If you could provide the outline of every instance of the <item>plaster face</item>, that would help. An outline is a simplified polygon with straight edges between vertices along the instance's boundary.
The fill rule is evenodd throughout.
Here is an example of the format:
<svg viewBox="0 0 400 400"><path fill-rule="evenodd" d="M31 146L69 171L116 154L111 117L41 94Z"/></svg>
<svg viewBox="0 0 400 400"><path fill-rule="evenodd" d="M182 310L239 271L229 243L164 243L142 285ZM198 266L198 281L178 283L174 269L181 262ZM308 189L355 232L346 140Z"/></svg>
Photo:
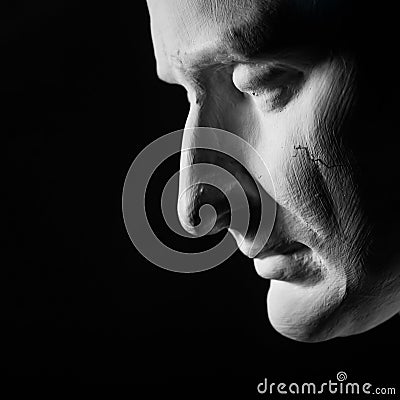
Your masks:
<svg viewBox="0 0 400 400"><path fill-rule="evenodd" d="M395 243L400 217L396 208L397 196L378 186L383 182L400 182L398 165L380 162L392 151L393 143L381 140L382 121L390 118L382 107L362 109L364 103L360 98L359 61L352 50L337 50L321 27L324 23L313 24L312 5L319 2L179 0L148 0L158 76L167 82L182 85L187 89L190 106L186 127L207 126L227 130L246 140L259 152L269 169L275 188L270 188L249 158L245 166L248 172L260 184L266 195L273 196L277 206L277 217L271 237L265 248L256 248L255 254L245 253L251 246L251 234L245 236L241 251L254 259L255 269L260 276L272 280L267 298L269 320L275 329L285 336L302 341L320 341L363 332L385 321L400 310L399 250ZM190 214L196 206L196 191L179 208L180 218L190 225ZM230 229L231 233L239 243L245 233ZM297 30L305 19L314 29ZM193 160L194 156L182 158L182 168ZM183 139L195 147L197 140L195 136ZM387 206L391 211L382 211Z"/></svg>

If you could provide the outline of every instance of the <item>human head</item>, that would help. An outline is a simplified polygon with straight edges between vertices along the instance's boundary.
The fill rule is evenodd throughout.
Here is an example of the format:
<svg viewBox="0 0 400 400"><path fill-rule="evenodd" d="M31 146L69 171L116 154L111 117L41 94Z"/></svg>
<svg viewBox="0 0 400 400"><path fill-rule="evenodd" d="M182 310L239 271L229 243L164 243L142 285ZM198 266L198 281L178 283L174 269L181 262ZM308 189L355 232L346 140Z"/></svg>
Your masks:
<svg viewBox="0 0 400 400"><path fill-rule="evenodd" d="M400 252L397 248L397 228L400 222L400 211L396 209L400 195L393 189L400 180L400 170L396 163L396 133L390 131L395 125L393 86L387 81L384 55L390 50L389 33L375 24L380 12L360 7L355 1L213 0L148 0L158 76L165 81L182 85L187 89L190 106L186 127L207 126L226 130L251 143L267 164L275 190L261 179L250 160L241 174L249 174L276 203L277 211L274 229L266 248L259 248L254 260L257 274L271 280L267 301L269 318L274 328L284 335L299 341L320 341L363 332L385 321L400 310ZM187 225L194 224L194 216L202 204L200 193L210 189L199 184L179 207L180 218ZM190 157L182 157L181 168L196 159L213 160L213 155L194 150ZM253 236L230 230L237 241L246 243ZM196 148L196 135L183 137L185 142ZM226 227L221 219L220 229ZM213 202L211 191L208 201Z"/></svg>

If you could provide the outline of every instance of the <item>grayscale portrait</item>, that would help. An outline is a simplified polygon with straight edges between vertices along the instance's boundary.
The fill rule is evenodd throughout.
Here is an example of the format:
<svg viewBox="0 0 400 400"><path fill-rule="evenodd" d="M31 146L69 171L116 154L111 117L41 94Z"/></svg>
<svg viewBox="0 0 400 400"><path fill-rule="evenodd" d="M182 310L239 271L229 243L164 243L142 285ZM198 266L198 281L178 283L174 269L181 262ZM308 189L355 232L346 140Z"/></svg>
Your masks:
<svg viewBox="0 0 400 400"><path fill-rule="evenodd" d="M107 384L133 384L135 393L151 393L157 399L183 392L186 399L204 390L205 398L250 398L254 395L346 393L397 394L399 373L393 360L399 360L400 304L400 189L398 113L398 5L396 1L350 0L122 0L104 2L73 0L0 1L1 97L1 131L5 144L5 240L1 259L2 325L1 369L4 382L17 385L36 382Z"/></svg>
<svg viewBox="0 0 400 400"><path fill-rule="evenodd" d="M182 154L181 169L200 162L210 163L229 170L241 181L252 206L251 214L257 216L258 195L253 189L254 181L261 189L261 196L271 197L276 207L275 222L267 243L262 246L255 242L253 228L263 230L263 224L251 223L246 233L229 227L230 212L212 186L201 184L201 176L186 174L180 178L180 189L190 186L189 194L177 202L179 219L189 232L196 232L200 208L205 204L211 204L218 213L213 233L226 229L240 245L240 250L254 261L254 268L261 277L272 281L266 298L269 323L281 334L297 341L316 342L362 333L382 323L400 312L400 251L397 241L400 222L400 177L396 99L397 67L391 58L396 51L392 24L375 24L381 17L383 7L375 7L371 2L307 0L148 0L157 76L163 81L185 87L190 105L182 141L187 145L201 147L195 127L209 127L228 131L250 144L260 155L268 168L274 188L266 181L251 155L243 157L244 163L235 167L229 158L201 149Z"/></svg>

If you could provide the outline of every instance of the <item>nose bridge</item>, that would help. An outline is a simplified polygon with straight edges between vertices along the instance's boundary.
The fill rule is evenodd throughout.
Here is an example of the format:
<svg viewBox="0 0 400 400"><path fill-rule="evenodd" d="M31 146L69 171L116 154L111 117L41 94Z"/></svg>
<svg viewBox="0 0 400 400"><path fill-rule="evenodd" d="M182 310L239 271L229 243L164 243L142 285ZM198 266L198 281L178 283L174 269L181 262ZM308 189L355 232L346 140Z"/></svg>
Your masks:
<svg viewBox="0 0 400 400"><path fill-rule="evenodd" d="M226 140L226 137L219 135L217 129L230 131L230 124L227 122L228 118L232 119L232 109L233 103L229 96L230 86L225 82L226 78L226 74L222 73L216 73L208 83L209 87L206 94L202 96L198 101L192 102L186 122L182 143L181 154L181 170L186 167L198 163L205 163L217 165L224 167L228 158L224 153L230 153L231 144L233 140ZM193 176L189 178L191 184L196 183L200 177ZM223 81L222 83L214 80L219 78ZM208 127L212 129L206 130L196 128L206 128Z"/></svg>
<svg viewBox="0 0 400 400"><path fill-rule="evenodd" d="M220 129L224 129L222 124L217 123L218 117L215 116L213 110L204 103L201 105L195 104L191 106L183 134L181 150L181 158L180 167L181 171L189 166L200 163L211 164L218 164L223 156L223 141L214 128ZM202 177L192 173L188 178L190 184L199 183ZM222 153L218 155L218 149ZM202 129L207 127L211 129Z"/></svg>
<svg viewBox="0 0 400 400"><path fill-rule="evenodd" d="M192 102L185 127L211 127L226 130L228 131L234 116L234 110L240 101L241 96L233 84L231 75L231 71L227 68L221 68L208 73L206 78L204 78L203 87L200 93L195 94L195 101Z"/></svg>
<svg viewBox="0 0 400 400"><path fill-rule="evenodd" d="M223 140L212 128L225 129L225 115L228 111L222 95L223 85L216 85L209 89L205 95L193 102L192 102L186 122L182 141L180 169L181 169L180 182L183 188L194 184L201 183L202 177L195 173L196 169L191 170L187 168L195 164L202 163L214 165L223 164L219 166L224 167ZM186 167L188 172L182 173ZM197 129L208 127L212 129ZM211 79L209 86L213 83Z"/></svg>

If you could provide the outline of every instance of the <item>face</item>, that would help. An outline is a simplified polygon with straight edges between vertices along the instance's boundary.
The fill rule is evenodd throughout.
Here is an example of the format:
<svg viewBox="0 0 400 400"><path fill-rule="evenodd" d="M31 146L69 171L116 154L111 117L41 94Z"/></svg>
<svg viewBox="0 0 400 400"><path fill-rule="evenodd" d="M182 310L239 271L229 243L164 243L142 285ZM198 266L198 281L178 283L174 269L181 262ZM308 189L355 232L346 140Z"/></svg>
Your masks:
<svg viewBox="0 0 400 400"><path fill-rule="evenodd" d="M245 183L250 176L276 204L276 217L272 233L266 245L255 243L253 233L228 228L244 253L253 259L256 272L271 282L267 298L269 320L275 329L284 335L300 341L320 341L363 332L385 321L400 311L400 249L395 245L400 216L396 208L400 196L391 189L400 179L393 134L387 134L392 126L391 99L389 89L378 87L384 76L367 62L363 49L347 20L351 2L338 2L337 7L326 9L318 1L172 0L148 0L158 77L168 82L185 86L191 106L185 127L213 127L231 132L252 145L267 165L273 184L263 178L264 173L250 156L244 157L244 168L238 166L236 172ZM195 216L202 203L218 203L218 195L200 183L179 203L179 215L184 225L196 229ZM217 159L210 151L193 150L189 155L181 153L181 169L195 162L212 162ZM184 144L194 147L199 144L193 129L188 129L183 138ZM181 190L202 178L181 174ZM218 165L232 169L229 158L218 157ZM218 229L226 228L226 218L217 219ZM249 197L254 197L251 186L244 184Z"/></svg>

